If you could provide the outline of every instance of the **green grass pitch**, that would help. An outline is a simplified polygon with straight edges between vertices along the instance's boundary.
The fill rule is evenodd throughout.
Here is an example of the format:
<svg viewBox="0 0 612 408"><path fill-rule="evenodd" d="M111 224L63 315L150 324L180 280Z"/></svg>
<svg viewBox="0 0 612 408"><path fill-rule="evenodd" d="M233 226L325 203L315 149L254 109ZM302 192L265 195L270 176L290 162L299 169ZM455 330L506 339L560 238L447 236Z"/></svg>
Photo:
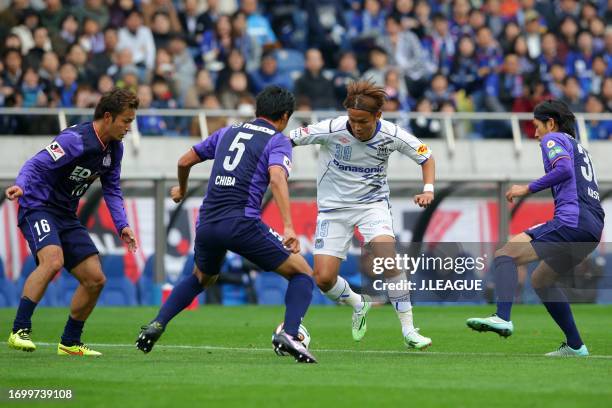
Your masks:
<svg viewBox="0 0 612 408"><path fill-rule="evenodd" d="M39 308L33 318L33 338L40 346L35 353L23 353L0 346L0 406L93 407L277 407L380 406L435 407L612 407L612 306L576 305L574 311L579 328L592 355L588 358L553 359L541 356L559 346L563 336L543 306L515 306L513 316L516 332L508 340L491 333L475 333L465 326L465 318L492 313L492 306L415 307L415 319L423 334L433 338L433 346L425 352L407 351L403 345L398 322L390 306L373 308L368 320L368 333L361 343L353 343L350 332L350 309L346 307L312 307L304 323L312 335L311 348L320 361L318 365L298 365L289 357L276 357L270 346L271 332L284 316L282 307L202 307L196 311L184 311L171 323L153 351L146 356L132 346L140 326L154 317L156 308L100 308L95 310L85 327L83 340L105 354L100 358L76 358L55 356L57 343L67 316L67 309ZM9 389L72 389L75 397L70 401L40 401L16 402L7 400ZM14 309L0 309L0 320L7 336L14 316Z"/></svg>

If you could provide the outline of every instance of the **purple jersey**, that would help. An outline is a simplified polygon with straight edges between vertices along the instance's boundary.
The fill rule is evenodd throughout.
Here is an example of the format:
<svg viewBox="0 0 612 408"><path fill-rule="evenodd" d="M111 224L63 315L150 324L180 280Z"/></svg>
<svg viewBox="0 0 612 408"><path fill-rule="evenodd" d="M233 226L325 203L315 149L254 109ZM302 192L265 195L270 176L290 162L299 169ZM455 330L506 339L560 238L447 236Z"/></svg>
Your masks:
<svg viewBox="0 0 612 408"><path fill-rule="evenodd" d="M208 185L207 192L200 210L200 221L217 221L224 218L243 216L260 219L262 199L270 181L268 170L270 166L279 166L285 169L288 176L291 169L291 160L292 154L291 143L288 138L278 131L267 121L259 118L249 122L222 128L192 148L202 160L215 159Z"/></svg>
<svg viewBox="0 0 612 408"><path fill-rule="evenodd" d="M571 160L571 177L551 187L555 205L554 218L558 219L565 225L589 231L599 236L603 227L604 217L604 212L600 204L599 194L597 181L590 155L574 138L566 134L553 132L546 135L540 141L545 172L549 173L559 160Z"/></svg>
<svg viewBox="0 0 612 408"><path fill-rule="evenodd" d="M122 142L113 141L104 146L98 137L91 121L66 128L46 147L26 162L19 172L16 183L25 193L19 200L20 206L27 209L50 209L60 213L76 214L78 203L81 197L95 180L100 177L104 197L118 233L128 225L120 185L120 175L123 146Z"/></svg>

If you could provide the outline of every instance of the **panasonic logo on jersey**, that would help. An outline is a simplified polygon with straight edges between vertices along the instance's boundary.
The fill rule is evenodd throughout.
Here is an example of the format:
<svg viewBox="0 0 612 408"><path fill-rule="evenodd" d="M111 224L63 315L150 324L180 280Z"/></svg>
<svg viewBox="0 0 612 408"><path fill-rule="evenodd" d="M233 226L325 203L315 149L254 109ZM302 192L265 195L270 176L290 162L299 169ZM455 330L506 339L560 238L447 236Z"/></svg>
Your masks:
<svg viewBox="0 0 612 408"><path fill-rule="evenodd" d="M334 165L338 167L340 169L339 170L352 172L365 173L379 173L384 172L384 168L383 166L373 167L363 167L346 165L342 164L335 159L333 161Z"/></svg>

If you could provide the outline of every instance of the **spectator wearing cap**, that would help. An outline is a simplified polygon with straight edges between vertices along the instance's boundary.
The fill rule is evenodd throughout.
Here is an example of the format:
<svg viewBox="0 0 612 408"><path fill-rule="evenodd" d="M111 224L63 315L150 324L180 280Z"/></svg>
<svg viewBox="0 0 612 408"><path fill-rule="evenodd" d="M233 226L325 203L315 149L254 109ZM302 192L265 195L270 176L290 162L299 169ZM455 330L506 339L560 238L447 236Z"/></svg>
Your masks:
<svg viewBox="0 0 612 408"><path fill-rule="evenodd" d="M534 59L539 57L541 53L541 39L542 33L546 31L545 27L541 25L540 18L539 14L534 10L529 10L525 15L526 22L525 29L525 37L530 58Z"/></svg>
<svg viewBox="0 0 612 408"><path fill-rule="evenodd" d="M263 54L261 61L260 68L254 71L250 72L251 90L253 94L257 94L263 90L266 87L270 85L277 85L289 90L293 90L293 82L288 73L281 72L279 71L277 61L275 55L271 52L267 52Z"/></svg>
<svg viewBox="0 0 612 408"><path fill-rule="evenodd" d="M156 49L152 33L149 27L143 25L142 15L136 8L129 12L125 21L125 26L120 29L118 35L119 42L118 49L127 49L131 50L133 63L143 71L151 71L154 67Z"/></svg>
<svg viewBox="0 0 612 408"><path fill-rule="evenodd" d="M317 49L312 48L306 51L305 60L305 70L299 78L295 82L295 92L296 98L305 97L308 99L313 110L324 109L332 109L336 107L336 103L333 85L330 79L326 78L323 74L323 66L324 64L321 52Z"/></svg>

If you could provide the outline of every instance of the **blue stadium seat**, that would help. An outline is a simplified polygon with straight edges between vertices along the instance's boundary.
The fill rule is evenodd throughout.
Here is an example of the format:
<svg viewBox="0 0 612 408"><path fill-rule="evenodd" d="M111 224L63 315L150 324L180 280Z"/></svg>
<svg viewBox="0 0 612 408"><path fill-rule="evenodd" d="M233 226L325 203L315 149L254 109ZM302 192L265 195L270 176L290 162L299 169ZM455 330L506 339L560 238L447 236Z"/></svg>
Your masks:
<svg viewBox="0 0 612 408"><path fill-rule="evenodd" d="M137 294L136 287L125 275L125 268L123 256L117 255L109 255L102 258L102 268L107 278L106 285L101 295L98 303L101 305L116 306L132 306L137 304Z"/></svg>
<svg viewBox="0 0 612 408"><path fill-rule="evenodd" d="M255 288L258 300L258 304L269 305L273 305L284 304L284 298L287 287L287 280L278 274L270 272L264 272L258 274L255 280Z"/></svg>
<svg viewBox="0 0 612 408"><path fill-rule="evenodd" d="M62 306L61 297L62 296L59 276L50 282L38 306L48 306L53 307ZM18 280L16 284L15 300L18 302L21 296L25 282L30 275L37 267L34 257L35 256L29 255L25 260ZM65 272L65 269L61 270Z"/></svg>
<svg viewBox="0 0 612 408"><path fill-rule="evenodd" d="M283 73L288 73L294 75L303 72L305 59L303 53L297 50L291 49L278 49L274 54L276 58L278 70Z"/></svg>
<svg viewBox="0 0 612 408"><path fill-rule="evenodd" d="M222 304L226 306L235 306L244 305L248 303L247 298L247 294L244 285L228 283L223 283L221 287Z"/></svg>
<svg viewBox="0 0 612 408"><path fill-rule="evenodd" d="M15 289L15 284L5 276L4 266L2 258L0 258L0 307L11 307L16 306L18 296Z"/></svg>

